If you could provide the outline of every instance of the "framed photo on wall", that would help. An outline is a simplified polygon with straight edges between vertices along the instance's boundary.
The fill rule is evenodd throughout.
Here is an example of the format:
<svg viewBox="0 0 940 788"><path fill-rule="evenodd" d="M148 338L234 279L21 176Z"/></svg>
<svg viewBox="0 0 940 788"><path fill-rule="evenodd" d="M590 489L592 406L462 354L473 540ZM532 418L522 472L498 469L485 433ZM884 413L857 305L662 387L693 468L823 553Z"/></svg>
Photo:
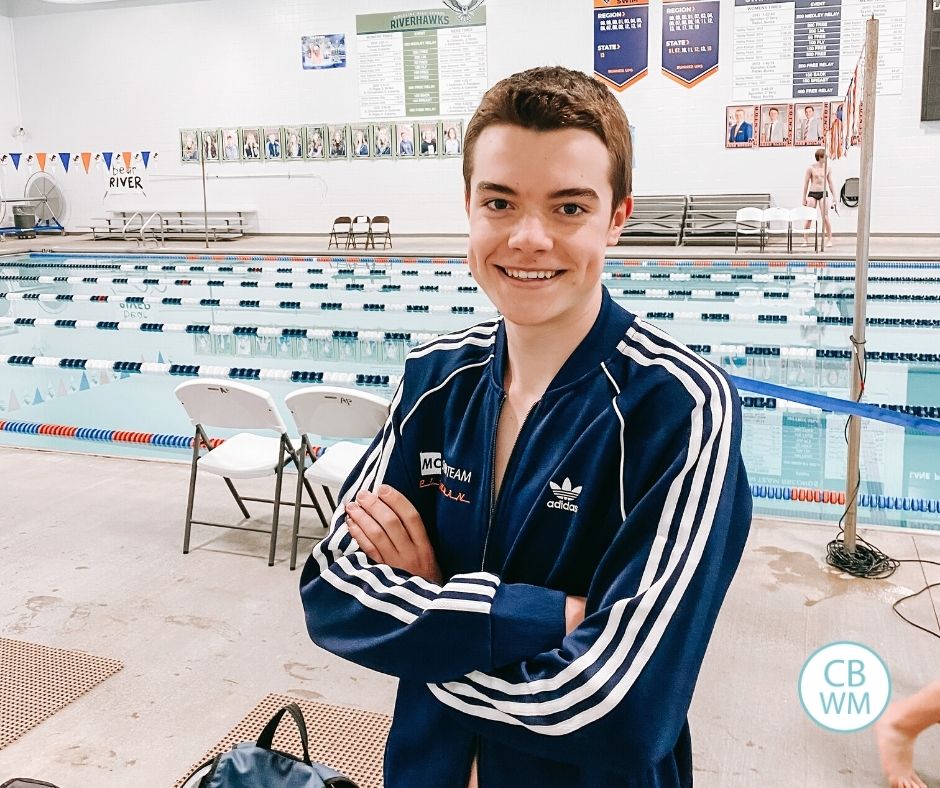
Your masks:
<svg viewBox="0 0 940 788"><path fill-rule="evenodd" d="M313 160L317 159L321 160L326 157L326 140L328 137L325 127L317 125L315 126L306 126L304 129L305 158Z"/></svg>
<svg viewBox="0 0 940 788"><path fill-rule="evenodd" d="M420 122L417 124L419 136L418 146L418 153L420 158L436 158L440 156L440 147L439 143L440 135L440 124L437 122Z"/></svg>
<svg viewBox="0 0 940 788"><path fill-rule="evenodd" d="M328 125L329 143L328 155L330 159L346 159L349 155L349 131L348 126L344 125Z"/></svg>
<svg viewBox="0 0 940 788"><path fill-rule="evenodd" d="M751 104L731 105L726 108L725 143L726 148L749 148L756 146L757 136L755 132L755 127L759 122L757 105Z"/></svg>
<svg viewBox="0 0 940 788"><path fill-rule="evenodd" d="M282 127L264 127L263 132L264 137L263 148L263 152L265 160L279 160L283 158L282 145L283 147L282 131Z"/></svg>
<svg viewBox="0 0 940 788"><path fill-rule="evenodd" d="M779 147L792 145L792 105L788 104L777 103L761 105L759 112L759 147Z"/></svg>
<svg viewBox="0 0 940 788"><path fill-rule="evenodd" d="M452 120L444 120L441 125L442 133L441 152L444 157L458 157L462 155L462 121L458 119Z"/></svg>
<svg viewBox="0 0 940 788"><path fill-rule="evenodd" d="M395 125L394 129L398 158L415 158L416 154L415 139L415 129L413 123L400 123Z"/></svg>
<svg viewBox="0 0 940 788"><path fill-rule="evenodd" d="M262 135L260 127L240 128L240 139L242 158L243 161L261 161L261 143Z"/></svg>
<svg viewBox="0 0 940 788"><path fill-rule="evenodd" d="M826 102L811 102L809 103L797 103L794 107L794 146L819 146L823 144L824 132L826 125Z"/></svg>
<svg viewBox="0 0 940 788"><path fill-rule="evenodd" d="M284 157L287 159L301 159L304 157L303 130L298 125L284 128Z"/></svg>
<svg viewBox="0 0 940 788"><path fill-rule="evenodd" d="M394 151L394 143L392 135L392 126L388 123L379 123L372 126L373 150L373 158L392 158Z"/></svg>
<svg viewBox="0 0 940 788"><path fill-rule="evenodd" d="M372 148L371 139L371 126L367 124L355 124L350 126L351 142L351 151L353 159L366 159L371 157Z"/></svg>
<svg viewBox="0 0 940 788"><path fill-rule="evenodd" d="M180 149L182 162L200 162L200 132L195 129L184 129L180 131Z"/></svg>
<svg viewBox="0 0 940 788"><path fill-rule="evenodd" d="M216 162L220 160L219 129L206 129L201 131L203 157L206 162Z"/></svg>
<svg viewBox="0 0 940 788"><path fill-rule="evenodd" d="M221 162L228 162L239 161L241 157L238 129L236 128L221 129Z"/></svg>

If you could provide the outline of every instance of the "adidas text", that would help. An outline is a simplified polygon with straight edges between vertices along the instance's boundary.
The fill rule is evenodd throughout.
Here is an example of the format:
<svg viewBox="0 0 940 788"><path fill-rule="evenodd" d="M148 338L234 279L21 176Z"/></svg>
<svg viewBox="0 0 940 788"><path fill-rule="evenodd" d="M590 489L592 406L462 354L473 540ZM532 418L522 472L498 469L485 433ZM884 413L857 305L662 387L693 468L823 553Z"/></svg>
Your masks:
<svg viewBox="0 0 940 788"><path fill-rule="evenodd" d="M550 500L546 503L548 508L559 509L576 513L578 512L578 506L575 504L571 504L564 501Z"/></svg>

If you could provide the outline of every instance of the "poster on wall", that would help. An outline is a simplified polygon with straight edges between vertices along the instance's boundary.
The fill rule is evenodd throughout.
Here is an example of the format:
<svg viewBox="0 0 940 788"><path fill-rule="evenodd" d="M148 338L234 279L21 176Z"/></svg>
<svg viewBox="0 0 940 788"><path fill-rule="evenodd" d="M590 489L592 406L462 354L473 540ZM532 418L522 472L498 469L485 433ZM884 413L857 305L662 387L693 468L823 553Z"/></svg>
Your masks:
<svg viewBox="0 0 940 788"><path fill-rule="evenodd" d="M400 158L415 158L416 152L414 141L414 126L410 123L404 124L396 124L395 129L397 144L397 156Z"/></svg>
<svg viewBox="0 0 940 788"><path fill-rule="evenodd" d="M648 0L594 0L594 76L618 90L624 90L648 74Z"/></svg>
<svg viewBox="0 0 940 788"><path fill-rule="evenodd" d="M789 104L766 104L759 107L759 133L758 146L763 147L780 147L792 145L793 107Z"/></svg>
<svg viewBox="0 0 940 788"><path fill-rule="evenodd" d="M726 108L725 145L729 148L750 148L755 146L756 139L754 129L758 121L757 105L751 104L744 105L733 105Z"/></svg>
<svg viewBox="0 0 940 788"><path fill-rule="evenodd" d="M718 71L719 56L719 0L698 0L694 2L683 0L664 0L662 26L662 72L686 87L692 87Z"/></svg>
<svg viewBox="0 0 940 788"><path fill-rule="evenodd" d="M222 148L221 160L224 162L230 162L239 161L241 157L238 139L238 128L224 128L221 130Z"/></svg>
<svg viewBox="0 0 940 788"><path fill-rule="evenodd" d="M180 131L180 150L182 162L200 162L200 155L199 131L195 129L184 129Z"/></svg>
<svg viewBox="0 0 940 788"><path fill-rule="evenodd" d="M339 68L346 68L346 51L345 34L321 34L301 37L302 65L303 70L315 70Z"/></svg>
<svg viewBox="0 0 940 788"><path fill-rule="evenodd" d="M440 115L472 115L487 87L486 8L478 7L460 16L445 8L399 12L394 14L369 14L356 16L359 71L360 114L362 118L413 117Z"/></svg>
<svg viewBox="0 0 940 788"><path fill-rule="evenodd" d="M798 103L794 106L794 146L820 146L823 141L823 133L827 123L826 103L820 102Z"/></svg>
<svg viewBox="0 0 940 788"><path fill-rule="evenodd" d="M734 0L734 39L733 99L740 101L765 101L791 98L804 101L838 96L846 91L864 44L866 20L875 14L879 20L879 73L877 90L879 94L901 94L902 86L906 0Z"/></svg>

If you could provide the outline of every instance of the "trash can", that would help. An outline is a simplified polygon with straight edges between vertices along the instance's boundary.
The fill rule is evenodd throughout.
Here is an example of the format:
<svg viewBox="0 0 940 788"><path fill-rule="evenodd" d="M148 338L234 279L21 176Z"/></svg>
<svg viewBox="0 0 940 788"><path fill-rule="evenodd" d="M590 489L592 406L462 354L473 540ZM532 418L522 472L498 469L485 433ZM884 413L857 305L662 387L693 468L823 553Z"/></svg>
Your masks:
<svg viewBox="0 0 940 788"><path fill-rule="evenodd" d="M19 230L31 230L35 229L37 221L36 215L32 206L14 206L13 211L14 227Z"/></svg>

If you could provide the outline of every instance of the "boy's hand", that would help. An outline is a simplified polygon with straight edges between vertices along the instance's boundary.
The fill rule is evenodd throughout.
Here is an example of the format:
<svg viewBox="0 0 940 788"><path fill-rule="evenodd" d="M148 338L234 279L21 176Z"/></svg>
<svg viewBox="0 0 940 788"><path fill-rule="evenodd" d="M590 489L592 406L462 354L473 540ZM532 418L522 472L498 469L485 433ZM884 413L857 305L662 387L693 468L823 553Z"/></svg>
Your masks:
<svg viewBox="0 0 940 788"><path fill-rule="evenodd" d="M378 489L378 494L363 490L345 507L347 528L367 557L373 561L388 565L437 584L442 582L441 573L424 525L419 513L407 498L390 486L383 484Z"/></svg>
<svg viewBox="0 0 940 788"><path fill-rule="evenodd" d="M567 596L565 602L566 635L570 634L584 621L585 613L586 597Z"/></svg>

